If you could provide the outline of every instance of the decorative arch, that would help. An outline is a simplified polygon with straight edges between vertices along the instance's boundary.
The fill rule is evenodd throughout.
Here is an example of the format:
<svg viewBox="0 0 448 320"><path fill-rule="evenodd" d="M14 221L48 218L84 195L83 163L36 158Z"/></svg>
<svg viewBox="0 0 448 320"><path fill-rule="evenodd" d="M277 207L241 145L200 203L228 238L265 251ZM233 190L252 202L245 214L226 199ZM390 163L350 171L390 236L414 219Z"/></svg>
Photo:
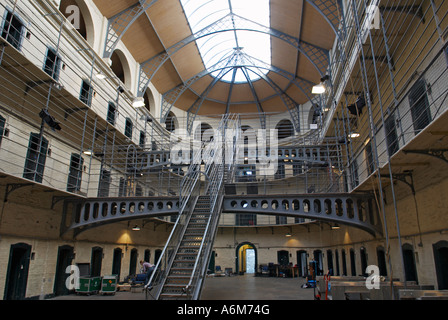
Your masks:
<svg viewBox="0 0 448 320"><path fill-rule="evenodd" d="M120 80L120 81L126 85L126 87L131 88L132 86L132 79L130 66L127 58L124 52L119 49L115 49L111 56L111 61L112 63L111 68L113 72Z"/></svg>
<svg viewBox="0 0 448 320"><path fill-rule="evenodd" d="M170 132L174 132L179 126L179 124L177 118L174 113L170 111L168 114L168 115L165 122L166 130Z"/></svg>
<svg viewBox="0 0 448 320"><path fill-rule="evenodd" d="M280 121L279 121L275 128L278 130L278 139L284 139L290 137L294 135L294 127L293 123L289 120L288 119L284 119Z"/></svg>
<svg viewBox="0 0 448 320"><path fill-rule="evenodd" d="M67 18L69 19L75 12L71 10L70 6L75 6L79 8L80 14L79 28L77 29L81 36L93 47L95 44L96 37L95 32L95 28L93 19L89 9L85 1L79 0L61 0L59 7L60 12ZM75 21L69 21L73 23Z"/></svg>
<svg viewBox="0 0 448 320"><path fill-rule="evenodd" d="M143 96L145 104L145 107L149 113L150 112L152 107L155 107L155 99L153 94L149 87L145 90L145 92ZM152 111L153 112L154 112L154 108Z"/></svg>
<svg viewBox="0 0 448 320"><path fill-rule="evenodd" d="M242 242L236 247L235 256L236 257L235 264L235 269L236 273L243 272L243 267L245 272L246 268L245 261L246 254L246 250L249 249L253 249L255 252L255 272L258 265L258 254L257 249L253 243L249 242Z"/></svg>
<svg viewBox="0 0 448 320"><path fill-rule="evenodd" d="M270 35L288 43L302 53L310 62L322 78L323 77L329 62L329 52L321 48L317 48L296 38L277 30L259 25L249 20L234 14L229 14L211 25L196 33L189 36L168 48L163 52L147 60L141 64L139 90L139 96L140 96L154 76L161 67L170 57L189 44L201 38L211 36L220 32L233 32L236 30L243 30L269 34ZM239 20L245 23L245 28L235 28L235 20Z"/></svg>

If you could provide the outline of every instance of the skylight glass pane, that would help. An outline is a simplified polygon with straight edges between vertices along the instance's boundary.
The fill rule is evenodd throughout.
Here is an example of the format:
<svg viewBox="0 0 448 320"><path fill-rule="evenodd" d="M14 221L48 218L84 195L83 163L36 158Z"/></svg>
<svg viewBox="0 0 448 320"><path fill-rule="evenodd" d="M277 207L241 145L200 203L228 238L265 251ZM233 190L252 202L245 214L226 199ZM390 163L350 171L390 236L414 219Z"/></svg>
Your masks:
<svg viewBox="0 0 448 320"><path fill-rule="evenodd" d="M216 26L209 31L209 35L197 39L197 45L205 65L208 70L216 64L224 59L230 59L232 53L239 52L259 60L269 65L271 64L271 45L270 36L265 33L241 30L234 30L223 32L217 32L224 29L229 30L233 28L242 29L260 30L264 27L270 27L270 19L269 0L180 0L193 33L196 33L212 25L217 21L227 16L232 13L241 17L252 21L253 23L241 20L237 17L230 22L230 20L224 25ZM231 60L235 62L230 66L240 67L245 65L249 69L259 64L255 59L250 63L248 58ZM245 82L248 80L240 70L236 74L235 82ZM232 81L233 72L228 72L221 80L228 81ZM260 77L252 72L248 72L250 79L255 80ZM211 74L216 76L221 72L217 71ZM260 70L259 72L267 73L267 70Z"/></svg>

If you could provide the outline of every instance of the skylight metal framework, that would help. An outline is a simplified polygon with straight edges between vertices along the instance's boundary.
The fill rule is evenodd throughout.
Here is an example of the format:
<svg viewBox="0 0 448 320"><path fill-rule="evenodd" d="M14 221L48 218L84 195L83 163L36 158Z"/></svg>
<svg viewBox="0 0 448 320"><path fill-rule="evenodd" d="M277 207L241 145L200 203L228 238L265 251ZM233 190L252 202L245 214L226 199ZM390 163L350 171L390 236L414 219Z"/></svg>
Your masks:
<svg viewBox="0 0 448 320"><path fill-rule="evenodd" d="M286 71L271 65L266 64L251 57L235 48L235 52L221 61L211 68L205 70L163 95L162 101L161 122L165 121L172 107L180 96L197 81L211 72L219 72L219 74L199 96L195 103L188 109L187 131L191 132L192 126L196 116L202 104L211 88L226 74L233 70L234 72L238 69L241 69L243 73L253 72L275 90L276 94L280 96L285 106L290 113L293 124L296 131L300 130L299 104L290 97L264 73L264 69L280 75L288 80L306 95L309 100L314 99L310 94L313 84ZM264 112L262 108L262 101L259 100L253 89L254 99L258 107L262 128L265 128ZM252 86L252 81L249 81L249 85ZM228 97L231 98L231 90Z"/></svg>
<svg viewBox="0 0 448 320"><path fill-rule="evenodd" d="M139 0L137 3L117 14L112 17L108 20L108 25L105 45L104 54L104 58L110 58L112 55L117 45L131 25L148 9L155 3L159 0Z"/></svg>
<svg viewBox="0 0 448 320"><path fill-rule="evenodd" d="M168 48L163 52L149 59L141 64L139 82L139 90L138 95L142 97L146 89L156 73L168 59L180 50L189 44L201 38L210 36L217 33L226 32L232 32L242 30L267 34L286 42L295 48L308 59L318 72L320 76L324 76L329 64L329 51L304 42L297 38L275 29L264 26L231 13L203 29L189 36Z"/></svg>

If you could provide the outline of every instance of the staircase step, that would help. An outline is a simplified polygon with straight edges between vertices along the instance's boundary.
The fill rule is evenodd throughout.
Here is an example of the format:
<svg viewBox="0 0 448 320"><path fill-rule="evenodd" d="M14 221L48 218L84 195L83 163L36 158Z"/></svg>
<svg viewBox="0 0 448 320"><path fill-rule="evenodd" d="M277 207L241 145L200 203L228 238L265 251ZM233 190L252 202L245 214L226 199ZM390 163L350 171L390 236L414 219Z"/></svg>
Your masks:
<svg viewBox="0 0 448 320"><path fill-rule="evenodd" d="M190 298L185 294L166 294L162 293L160 296L161 299L164 300L187 300Z"/></svg>

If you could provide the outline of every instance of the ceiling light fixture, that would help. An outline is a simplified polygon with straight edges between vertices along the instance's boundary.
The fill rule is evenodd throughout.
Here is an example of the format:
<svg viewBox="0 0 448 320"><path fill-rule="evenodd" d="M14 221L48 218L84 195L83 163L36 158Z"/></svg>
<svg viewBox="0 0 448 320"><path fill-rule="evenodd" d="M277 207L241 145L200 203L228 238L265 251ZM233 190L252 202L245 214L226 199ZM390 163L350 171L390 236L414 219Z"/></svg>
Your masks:
<svg viewBox="0 0 448 320"><path fill-rule="evenodd" d="M326 92L326 89L323 83L320 83L320 84L313 86L312 90L312 94L322 94Z"/></svg>
<svg viewBox="0 0 448 320"><path fill-rule="evenodd" d="M321 80L320 84L313 86L312 90L312 94L322 94L326 92L325 81L330 79L328 75L325 75Z"/></svg>
<svg viewBox="0 0 448 320"><path fill-rule="evenodd" d="M95 78L101 79L105 79L108 77L106 75L102 73L99 73L95 75L97 77Z"/></svg>
<svg viewBox="0 0 448 320"><path fill-rule="evenodd" d="M145 103L143 98L141 97L139 98L135 98L132 104L132 105L134 108L138 108L145 107Z"/></svg>
<svg viewBox="0 0 448 320"><path fill-rule="evenodd" d="M134 231L139 231L142 229L137 225L136 225L131 229Z"/></svg>

